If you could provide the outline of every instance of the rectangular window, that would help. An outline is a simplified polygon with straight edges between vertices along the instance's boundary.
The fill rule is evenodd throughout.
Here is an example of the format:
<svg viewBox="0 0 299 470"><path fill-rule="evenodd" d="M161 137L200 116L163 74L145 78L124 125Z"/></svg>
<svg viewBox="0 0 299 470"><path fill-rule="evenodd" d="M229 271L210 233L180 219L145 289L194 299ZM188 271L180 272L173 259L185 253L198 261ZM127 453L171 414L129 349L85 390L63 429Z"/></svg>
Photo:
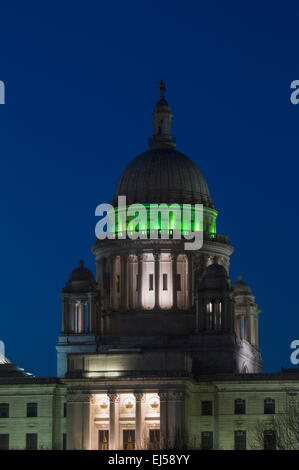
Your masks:
<svg viewBox="0 0 299 470"><path fill-rule="evenodd" d="M235 450L246 450L246 431L235 431L234 435L234 439L235 441L234 446Z"/></svg>
<svg viewBox="0 0 299 470"><path fill-rule="evenodd" d="M149 450L159 450L160 448L160 429L150 429L149 432Z"/></svg>
<svg viewBox="0 0 299 470"><path fill-rule="evenodd" d="M202 450L212 450L213 448L213 432L202 432L201 437L202 446Z"/></svg>
<svg viewBox="0 0 299 470"><path fill-rule="evenodd" d="M134 450L135 448L135 430L124 430L123 433L123 449L126 450Z"/></svg>
<svg viewBox="0 0 299 470"><path fill-rule="evenodd" d="M177 280L176 285L177 291L181 291L181 274L177 274Z"/></svg>
<svg viewBox="0 0 299 470"><path fill-rule="evenodd" d="M203 416L213 415L213 402L211 401L202 401L201 404L201 412Z"/></svg>
<svg viewBox="0 0 299 470"><path fill-rule="evenodd" d="M98 435L98 449L101 450L109 450L109 431L107 430L99 430Z"/></svg>
<svg viewBox="0 0 299 470"><path fill-rule="evenodd" d="M264 402L264 414L275 414L275 400L271 399L265 399Z"/></svg>
<svg viewBox="0 0 299 470"><path fill-rule="evenodd" d="M139 276L140 275L136 274L136 291L138 291L139 283Z"/></svg>
<svg viewBox="0 0 299 470"><path fill-rule="evenodd" d="M236 399L235 402L235 414L242 415L240 414L245 414L246 410L245 404L245 400L241 399Z"/></svg>
<svg viewBox="0 0 299 470"><path fill-rule="evenodd" d="M37 447L38 437L36 433L28 433L30 434L26 434L26 450L37 450Z"/></svg>
<svg viewBox="0 0 299 470"><path fill-rule="evenodd" d="M274 430L265 430L264 433L264 450L276 450L276 434Z"/></svg>
<svg viewBox="0 0 299 470"><path fill-rule="evenodd" d="M63 417L66 418L67 416L67 403L64 403L63 408Z"/></svg>
<svg viewBox="0 0 299 470"><path fill-rule="evenodd" d="M153 274L149 274L149 291L153 291L154 290L153 283Z"/></svg>
<svg viewBox="0 0 299 470"><path fill-rule="evenodd" d="M27 417L37 417L37 403L27 403Z"/></svg>
<svg viewBox="0 0 299 470"><path fill-rule="evenodd" d="M167 285L167 274L163 273L163 291L167 291L168 290Z"/></svg>
<svg viewBox="0 0 299 470"><path fill-rule="evenodd" d="M65 433L63 433L63 445L62 450L67 450L67 434Z"/></svg>
<svg viewBox="0 0 299 470"><path fill-rule="evenodd" d="M0 406L0 418L8 418L9 416L9 404L7 403L1 403Z"/></svg>
<svg viewBox="0 0 299 470"><path fill-rule="evenodd" d="M9 450L9 434L0 434L0 451L3 450Z"/></svg>

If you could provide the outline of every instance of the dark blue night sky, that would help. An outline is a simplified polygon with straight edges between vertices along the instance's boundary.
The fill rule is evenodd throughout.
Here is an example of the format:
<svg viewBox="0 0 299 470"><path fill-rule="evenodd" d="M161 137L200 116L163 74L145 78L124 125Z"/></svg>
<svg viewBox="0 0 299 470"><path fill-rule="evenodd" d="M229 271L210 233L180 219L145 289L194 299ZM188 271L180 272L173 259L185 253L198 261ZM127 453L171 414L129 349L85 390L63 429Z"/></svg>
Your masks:
<svg viewBox="0 0 299 470"><path fill-rule="evenodd" d="M93 270L94 262L90 248L94 242L95 208L99 203L111 201L119 175L131 159L146 149L148 136L152 131L152 109L158 98L156 79L165 78L168 98L174 115L174 133L177 138L177 149L185 153L197 163L205 175L218 211L218 232L228 235L235 250L231 258L231 276L234 282L239 272L251 287L261 309L260 338L264 361L264 371L276 371L283 365L290 368L290 341L299 338L298 277L299 270L298 235L299 107L290 103L290 82L299 78L299 4L294 1L167 1L50 1L2 2L0 9L0 79L6 83L6 105L0 106L1 206L0 338L5 341L7 357L37 375L56 375L56 340L61 326L60 292L71 271L82 257Z"/></svg>

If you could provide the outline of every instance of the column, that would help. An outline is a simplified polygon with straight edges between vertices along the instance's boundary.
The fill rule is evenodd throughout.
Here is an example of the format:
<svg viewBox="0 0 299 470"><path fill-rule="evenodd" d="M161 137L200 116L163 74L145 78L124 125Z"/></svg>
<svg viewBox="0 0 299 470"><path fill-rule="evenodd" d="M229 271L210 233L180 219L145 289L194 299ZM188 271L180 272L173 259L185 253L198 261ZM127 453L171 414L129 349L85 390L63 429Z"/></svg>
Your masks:
<svg viewBox="0 0 299 470"><path fill-rule="evenodd" d="M132 271L133 270L132 265L132 256L130 255L128 255L127 260L127 305L129 310L132 310L133 306L133 297L134 285Z"/></svg>
<svg viewBox="0 0 299 470"><path fill-rule="evenodd" d="M75 397L67 395L67 450L77 450L81 449L81 445L82 439L79 432L80 428L79 426L80 416L80 403L75 402Z"/></svg>
<svg viewBox="0 0 299 470"><path fill-rule="evenodd" d="M164 391L160 391L162 392L158 392L158 393L160 400L160 449L164 450L168 449L168 414L167 405L168 393Z"/></svg>
<svg viewBox="0 0 299 470"><path fill-rule="evenodd" d="M142 309L142 298L143 276L143 255L144 254L140 253L136 256L138 256L138 305L138 309Z"/></svg>
<svg viewBox="0 0 299 470"><path fill-rule="evenodd" d="M188 277L187 281L188 291L188 303L190 309L192 306L192 257L191 253L189 253L187 254L188 264Z"/></svg>
<svg viewBox="0 0 299 470"><path fill-rule="evenodd" d="M259 339L258 334L258 316L256 316L255 323L255 344L258 348L258 343Z"/></svg>
<svg viewBox="0 0 299 470"><path fill-rule="evenodd" d="M159 303L160 283L160 254L159 252L155 252L154 254L155 272L155 310L158 310L160 307Z"/></svg>
<svg viewBox="0 0 299 470"><path fill-rule="evenodd" d="M96 400L96 395L92 394L90 398L90 446L90 450L98 450L98 433L95 426L95 415L97 403Z"/></svg>
<svg viewBox="0 0 299 470"><path fill-rule="evenodd" d="M82 404L82 423L83 443L83 449L86 450L90 450L90 439L91 435L90 430L91 425L90 420L90 396L88 395L85 399Z"/></svg>
<svg viewBox="0 0 299 470"><path fill-rule="evenodd" d="M84 331L84 302L81 300L78 304L78 333L83 333Z"/></svg>
<svg viewBox="0 0 299 470"><path fill-rule="evenodd" d="M122 255L121 258L121 309L126 311L127 307L127 264L128 256L126 255Z"/></svg>
<svg viewBox="0 0 299 470"><path fill-rule="evenodd" d="M241 328L242 340L246 339L245 338L245 318L243 314L241 317Z"/></svg>
<svg viewBox="0 0 299 470"><path fill-rule="evenodd" d="M76 314L76 307L75 302L72 302L71 305L71 329L72 333L75 333L76 331L76 318L75 320Z"/></svg>
<svg viewBox="0 0 299 470"><path fill-rule="evenodd" d="M67 397L67 410L68 414L67 423L67 444L68 450L90 450L90 397L90 393L74 392L69 393Z"/></svg>
<svg viewBox="0 0 299 470"><path fill-rule="evenodd" d="M110 288L109 303L109 310L112 311L114 307L114 288L115 264L115 256L111 256L109 259L109 268L110 266L109 273L109 284Z"/></svg>
<svg viewBox="0 0 299 470"><path fill-rule="evenodd" d="M191 279L191 283L192 301L192 305L196 306L195 305L196 299L198 286L196 282L195 274L195 270L196 270L198 265L200 261L200 259L197 255L197 258L195 257L196 255L194 255L193 262L192 261Z"/></svg>
<svg viewBox="0 0 299 470"><path fill-rule="evenodd" d="M177 310L177 253L173 253L172 256L172 273L173 291L173 309Z"/></svg>
<svg viewBox="0 0 299 470"><path fill-rule="evenodd" d="M100 287L101 280L100 278L101 276L101 263L99 259L96 259L96 281Z"/></svg>
<svg viewBox="0 0 299 470"><path fill-rule="evenodd" d="M109 432L109 449L112 450L118 450L119 448L119 425L118 421L119 415L119 395L116 393L112 392L107 394L110 402L109 411L109 421L110 425Z"/></svg>
<svg viewBox="0 0 299 470"><path fill-rule="evenodd" d="M144 422L144 406L145 398L144 394L140 392L135 392L137 393L134 393L136 404L135 408L135 412L136 438L136 449L139 450L145 450L146 448L146 440Z"/></svg>
<svg viewBox="0 0 299 470"><path fill-rule="evenodd" d="M169 449L181 449L185 448L186 440L185 431L185 397L183 392L179 391L172 391L168 393L168 443Z"/></svg>
<svg viewBox="0 0 299 470"><path fill-rule="evenodd" d="M64 297L62 299L62 321L61 332L64 333L68 333L69 327L69 316L68 299Z"/></svg>
<svg viewBox="0 0 299 470"><path fill-rule="evenodd" d="M198 295L196 295L195 301L196 313L196 317L195 332L198 333L199 331L199 309L200 307Z"/></svg>
<svg viewBox="0 0 299 470"><path fill-rule="evenodd" d="M103 300L103 309L106 310L108 309L107 289L107 265L106 258L101 258L100 263L100 286L99 284L100 289L100 293Z"/></svg>
<svg viewBox="0 0 299 470"><path fill-rule="evenodd" d="M79 306L78 302L75 302L75 333L77 334L79 331Z"/></svg>
<svg viewBox="0 0 299 470"><path fill-rule="evenodd" d="M89 333L96 332L95 318L94 313L94 299L92 295L90 293L88 296L87 313L88 323L87 328L87 332Z"/></svg>
<svg viewBox="0 0 299 470"><path fill-rule="evenodd" d="M245 340L249 342L250 342L251 337L250 330L250 316L246 315L244 315L245 331Z"/></svg>

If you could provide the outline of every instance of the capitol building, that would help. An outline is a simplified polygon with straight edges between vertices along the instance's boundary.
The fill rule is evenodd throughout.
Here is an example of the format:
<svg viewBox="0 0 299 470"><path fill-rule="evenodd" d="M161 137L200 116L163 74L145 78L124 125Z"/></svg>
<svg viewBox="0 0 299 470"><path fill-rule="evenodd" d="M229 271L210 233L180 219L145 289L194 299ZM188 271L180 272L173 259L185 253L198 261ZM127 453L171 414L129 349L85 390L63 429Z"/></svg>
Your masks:
<svg viewBox="0 0 299 470"><path fill-rule="evenodd" d="M160 97L153 111L153 134L149 140L149 148L132 160L120 175L112 204L116 207L119 196L126 196L127 205L136 204L199 204L203 205L203 244L200 250L184 250L185 239L175 239L170 229L168 238L159 236L155 239L148 237L133 240L128 237L97 239L92 249L95 261L95 274L81 261L71 273L61 292L61 331L57 340L57 377L34 377L0 355L0 449L120 450L147 449L250 449L260 447L255 442L257 423L264 423L264 447L275 448L275 434L271 426L274 417L283 412L288 403L299 397L299 375L289 370L269 374L262 372L263 361L259 344L259 317L261 313L251 289L240 277L234 283L230 278L230 257L234 251L227 236L216 231L217 211L205 177L194 162L178 150L171 129L172 114L165 96L165 85L160 81Z"/></svg>

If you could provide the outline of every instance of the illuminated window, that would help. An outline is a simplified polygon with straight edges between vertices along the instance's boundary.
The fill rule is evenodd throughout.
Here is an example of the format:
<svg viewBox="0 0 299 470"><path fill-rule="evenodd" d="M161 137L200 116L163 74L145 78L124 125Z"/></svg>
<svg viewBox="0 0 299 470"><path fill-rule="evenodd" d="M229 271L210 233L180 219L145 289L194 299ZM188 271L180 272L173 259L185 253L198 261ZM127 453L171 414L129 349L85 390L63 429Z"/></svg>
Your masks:
<svg viewBox="0 0 299 470"><path fill-rule="evenodd" d="M9 434L0 434L0 450L9 450Z"/></svg>
<svg viewBox="0 0 299 470"><path fill-rule="evenodd" d="M9 404L7 403L1 403L0 406L0 418L8 418L9 416Z"/></svg>
<svg viewBox="0 0 299 470"><path fill-rule="evenodd" d="M109 450L109 431L107 430L99 430L98 435L98 449L101 450Z"/></svg>
<svg viewBox="0 0 299 470"><path fill-rule="evenodd" d="M264 414L275 414L275 400L270 398L266 398L264 401Z"/></svg>
<svg viewBox="0 0 299 470"><path fill-rule="evenodd" d="M163 273L163 291L167 291L168 290L167 285L167 274Z"/></svg>
<svg viewBox="0 0 299 470"><path fill-rule="evenodd" d="M176 288L177 286L177 291L181 291L181 274L177 274L177 281Z"/></svg>
<svg viewBox="0 0 299 470"><path fill-rule="evenodd" d="M202 401L201 404L201 414L204 416L212 415L213 413L213 402L211 401Z"/></svg>
<svg viewBox="0 0 299 470"><path fill-rule="evenodd" d="M246 410L245 404L245 400L241 399L236 399L235 402L235 414L241 415L239 414L245 414Z"/></svg>
<svg viewBox="0 0 299 470"><path fill-rule="evenodd" d="M27 417L37 417L37 403L27 403Z"/></svg>
<svg viewBox="0 0 299 470"><path fill-rule="evenodd" d="M202 450L212 450L213 448L213 432L203 432L201 433L201 437L202 447L201 445Z"/></svg>
<svg viewBox="0 0 299 470"><path fill-rule="evenodd" d="M246 450L246 431L245 431L239 430L241 431L235 431L234 436L234 446L235 450Z"/></svg>
<svg viewBox="0 0 299 470"><path fill-rule="evenodd" d="M123 433L123 449L126 450L134 450L135 448L135 430L131 429L129 430L124 430Z"/></svg>
<svg viewBox="0 0 299 470"><path fill-rule="evenodd" d="M154 290L153 287L153 274L149 274L149 291L153 291Z"/></svg>

